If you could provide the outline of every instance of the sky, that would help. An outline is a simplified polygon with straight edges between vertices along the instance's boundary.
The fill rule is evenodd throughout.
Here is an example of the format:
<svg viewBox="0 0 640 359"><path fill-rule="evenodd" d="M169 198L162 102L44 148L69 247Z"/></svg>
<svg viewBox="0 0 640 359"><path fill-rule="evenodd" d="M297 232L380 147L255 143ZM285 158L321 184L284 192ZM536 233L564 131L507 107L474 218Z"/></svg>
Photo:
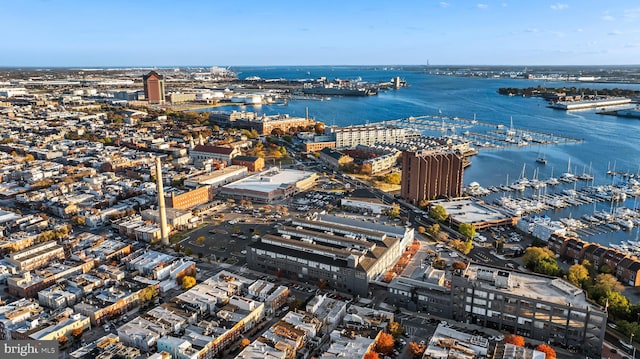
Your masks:
<svg viewBox="0 0 640 359"><path fill-rule="evenodd" d="M378 0L297 0L293 1L267 0L212 1L204 0L113 0L105 1L83 0L0 0L0 65L16 67L203 66L348 65L558 65L640 65L640 0L597 1L593 0L560 1L528 0L482 1Z"/></svg>

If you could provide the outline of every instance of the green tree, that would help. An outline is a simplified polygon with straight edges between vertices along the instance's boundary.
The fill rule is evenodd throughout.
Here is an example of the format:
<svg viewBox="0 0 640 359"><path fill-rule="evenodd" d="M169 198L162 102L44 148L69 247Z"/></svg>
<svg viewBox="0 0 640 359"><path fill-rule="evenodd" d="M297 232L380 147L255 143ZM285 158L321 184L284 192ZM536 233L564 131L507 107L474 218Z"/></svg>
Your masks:
<svg viewBox="0 0 640 359"><path fill-rule="evenodd" d="M429 216L435 220L439 222L443 222L447 219L448 215L445 208L441 205L435 205L437 206L433 206L429 212Z"/></svg>
<svg viewBox="0 0 640 359"><path fill-rule="evenodd" d="M589 274L588 270L584 265L578 264L574 264L568 269L567 280L574 285L581 288L584 282L589 279Z"/></svg>
<svg viewBox="0 0 640 359"><path fill-rule="evenodd" d="M474 226L470 224L465 223L461 223L458 229L459 231L465 238L470 239L474 238L476 234L476 231Z"/></svg>
<svg viewBox="0 0 640 359"><path fill-rule="evenodd" d="M525 267L534 272L554 276L558 276L562 274L562 270L558 266L554 253L549 248L535 247L530 247L526 249L522 259Z"/></svg>
<svg viewBox="0 0 640 359"><path fill-rule="evenodd" d="M193 254L193 250L189 247L187 247L186 249L185 247L184 254L187 256L191 256Z"/></svg>

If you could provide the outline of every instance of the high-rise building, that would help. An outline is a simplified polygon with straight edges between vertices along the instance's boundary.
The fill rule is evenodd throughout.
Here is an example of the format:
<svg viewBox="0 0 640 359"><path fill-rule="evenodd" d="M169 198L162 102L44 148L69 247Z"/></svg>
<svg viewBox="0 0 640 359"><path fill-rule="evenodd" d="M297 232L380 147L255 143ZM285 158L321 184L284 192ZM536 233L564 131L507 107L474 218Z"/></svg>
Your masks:
<svg viewBox="0 0 640 359"><path fill-rule="evenodd" d="M145 99L150 103L155 104L161 104L165 102L165 93L164 80L163 76L154 71L152 71L147 74L143 76L144 90Z"/></svg>
<svg viewBox="0 0 640 359"><path fill-rule="evenodd" d="M402 153L402 164L401 197L406 201L416 205L422 200L431 200L441 196L452 197L458 197L462 195L463 168L463 157L454 151L444 150L423 150L414 152L406 151Z"/></svg>

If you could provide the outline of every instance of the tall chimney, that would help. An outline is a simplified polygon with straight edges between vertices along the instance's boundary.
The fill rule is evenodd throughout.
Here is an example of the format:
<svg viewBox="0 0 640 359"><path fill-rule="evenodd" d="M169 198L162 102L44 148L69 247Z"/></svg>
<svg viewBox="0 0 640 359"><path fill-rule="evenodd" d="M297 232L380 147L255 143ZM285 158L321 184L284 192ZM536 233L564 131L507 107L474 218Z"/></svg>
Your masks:
<svg viewBox="0 0 640 359"><path fill-rule="evenodd" d="M167 224L166 209L164 195L162 174L161 165L161 159L158 157L156 157L156 177L157 183L158 203L160 220L161 234L161 243L166 246L170 245L169 244L169 240L167 228Z"/></svg>

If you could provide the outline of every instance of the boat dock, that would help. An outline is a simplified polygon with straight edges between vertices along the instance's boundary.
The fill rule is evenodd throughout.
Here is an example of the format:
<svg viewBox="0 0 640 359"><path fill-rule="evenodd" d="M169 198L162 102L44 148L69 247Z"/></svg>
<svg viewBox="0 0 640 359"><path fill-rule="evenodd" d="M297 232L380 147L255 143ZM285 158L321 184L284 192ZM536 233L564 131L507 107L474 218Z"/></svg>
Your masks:
<svg viewBox="0 0 640 359"><path fill-rule="evenodd" d="M476 120L457 117L426 115L379 122L383 125L391 125L423 131L440 132L443 138L461 139L469 142L478 149L496 149L518 147L574 143L582 142L584 140L553 134L505 126Z"/></svg>

